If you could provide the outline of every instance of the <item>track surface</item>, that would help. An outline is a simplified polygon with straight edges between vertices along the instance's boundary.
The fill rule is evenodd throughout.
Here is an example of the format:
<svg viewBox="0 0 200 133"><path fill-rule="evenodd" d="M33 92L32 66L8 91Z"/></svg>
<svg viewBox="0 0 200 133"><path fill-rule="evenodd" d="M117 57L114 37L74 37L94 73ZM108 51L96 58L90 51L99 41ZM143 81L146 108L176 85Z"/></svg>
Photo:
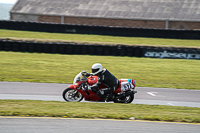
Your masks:
<svg viewBox="0 0 200 133"><path fill-rule="evenodd" d="M200 125L190 124L171 123L155 122L133 121L127 121L105 120L96 120L74 119L61 119L39 118L0 118L0 131L3 133L41 133L70 133L68 132L75 133L103 133L101 132L109 133L107 132L114 133L123 133L121 132L130 133L199 133L200 129Z"/></svg>
<svg viewBox="0 0 200 133"><path fill-rule="evenodd" d="M178 89L158 88L138 87L135 89L139 92L135 94L135 99L132 104L140 104L159 105L182 106L195 107L200 107L200 90L194 90ZM57 101L64 101L61 95L63 91L69 84L44 83L31 83L11 82L0 82L0 99L21 99L36 100Z"/></svg>
<svg viewBox="0 0 200 133"><path fill-rule="evenodd" d="M79 132L86 133L93 133L112 132L119 133L123 132L130 133L149 133L153 132L160 133L199 133L200 129L200 125L190 124L171 123L157 122L131 121L100 120L92 120L74 119L70 119L32 118L16 118L0 117L0 131L4 133L23 133L21 132L30 133L40 132L45 133L53 133L57 132L62 133L66 132L79 133ZM64 84L32 83L7 82L0 82L0 99L18 99L41 100L47 100L64 101L61 96L64 89L67 88L68 84ZM200 96L200 91L179 89L156 88L138 87L137 88L138 93L135 95L135 99L133 103L144 104L152 104L178 106L183 106L200 107L200 101L199 94Z"/></svg>

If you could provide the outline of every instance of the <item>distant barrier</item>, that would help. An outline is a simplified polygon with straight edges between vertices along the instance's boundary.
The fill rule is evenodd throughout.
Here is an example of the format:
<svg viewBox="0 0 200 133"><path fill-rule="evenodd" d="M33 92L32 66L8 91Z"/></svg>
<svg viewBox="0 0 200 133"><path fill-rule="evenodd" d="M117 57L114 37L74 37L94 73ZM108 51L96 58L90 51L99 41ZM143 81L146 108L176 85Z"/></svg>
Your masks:
<svg viewBox="0 0 200 133"><path fill-rule="evenodd" d="M0 51L5 51L26 52L33 52L42 53L63 54L72 54L89 55L93 55L114 56L121 56L140 57L161 58L183 59L200 59L200 49L190 48L178 48L160 47L140 46L117 45L107 45L89 44L69 43L65 43L47 42L43 42L23 41L3 40L0 40Z"/></svg>
<svg viewBox="0 0 200 133"><path fill-rule="evenodd" d="M175 30L157 29L137 28L116 27L108 26L110 27L102 26L98 26L80 25L64 24L48 23L30 22L18 21L14 21L0 20L0 29L20 30L31 31L47 32L66 33L86 34L106 35L117 36L136 37L146 37L163 38L167 38L186 39L200 39L200 30Z"/></svg>

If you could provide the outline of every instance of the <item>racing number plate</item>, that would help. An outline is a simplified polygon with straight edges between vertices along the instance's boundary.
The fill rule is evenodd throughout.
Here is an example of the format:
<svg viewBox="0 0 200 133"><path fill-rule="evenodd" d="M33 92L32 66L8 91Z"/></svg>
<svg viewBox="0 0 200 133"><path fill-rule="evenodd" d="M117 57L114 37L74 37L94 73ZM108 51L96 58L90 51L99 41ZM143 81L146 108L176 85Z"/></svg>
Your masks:
<svg viewBox="0 0 200 133"><path fill-rule="evenodd" d="M132 89L130 88L134 88L133 84L131 83L126 82L122 82L121 85L121 91L126 91Z"/></svg>

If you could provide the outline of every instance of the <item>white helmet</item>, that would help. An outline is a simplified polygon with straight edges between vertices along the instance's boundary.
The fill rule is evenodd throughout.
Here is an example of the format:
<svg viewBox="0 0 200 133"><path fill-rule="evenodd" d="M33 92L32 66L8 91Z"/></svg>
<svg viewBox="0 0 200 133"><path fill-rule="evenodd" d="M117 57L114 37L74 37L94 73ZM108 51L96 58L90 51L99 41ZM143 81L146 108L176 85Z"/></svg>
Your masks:
<svg viewBox="0 0 200 133"><path fill-rule="evenodd" d="M95 75L101 72L103 69L102 65L100 63L96 63L92 65L92 73L90 74Z"/></svg>

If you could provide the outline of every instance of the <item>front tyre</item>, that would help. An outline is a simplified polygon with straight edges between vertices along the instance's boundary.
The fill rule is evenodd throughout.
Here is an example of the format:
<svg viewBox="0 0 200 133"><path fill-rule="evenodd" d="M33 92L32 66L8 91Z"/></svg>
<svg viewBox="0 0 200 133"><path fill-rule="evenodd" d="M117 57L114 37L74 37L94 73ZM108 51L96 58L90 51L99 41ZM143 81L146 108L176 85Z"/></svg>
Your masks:
<svg viewBox="0 0 200 133"><path fill-rule="evenodd" d="M64 90L62 95L65 101L72 102L78 102L82 100L83 98L84 97L80 94L82 93L80 93L76 90L68 88Z"/></svg>

